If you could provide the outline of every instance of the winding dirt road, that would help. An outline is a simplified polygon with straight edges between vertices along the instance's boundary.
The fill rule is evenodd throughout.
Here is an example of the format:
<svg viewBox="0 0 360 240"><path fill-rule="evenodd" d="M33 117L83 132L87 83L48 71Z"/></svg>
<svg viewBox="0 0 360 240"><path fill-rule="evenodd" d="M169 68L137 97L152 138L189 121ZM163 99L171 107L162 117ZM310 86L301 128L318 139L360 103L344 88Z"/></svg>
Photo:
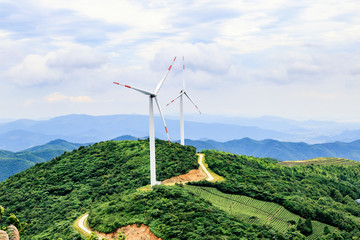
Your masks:
<svg viewBox="0 0 360 240"><path fill-rule="evenodd" d="M210 181L214 180L214 177L212 176L204 165L203 162L204 154L197 154L199 157L198 162L202 169L206 174L209 177L205 180Z"/></svg>
<svg viewBox="0 0 360 240"><path fill-rule="evenodd" d="M84 232L90 235L91 235L91 230L88 228L87 227L85 223L86 222L89 215L87 212L86 214L82 215L78 221L77 224L78 222L77 226Z"/></svg>

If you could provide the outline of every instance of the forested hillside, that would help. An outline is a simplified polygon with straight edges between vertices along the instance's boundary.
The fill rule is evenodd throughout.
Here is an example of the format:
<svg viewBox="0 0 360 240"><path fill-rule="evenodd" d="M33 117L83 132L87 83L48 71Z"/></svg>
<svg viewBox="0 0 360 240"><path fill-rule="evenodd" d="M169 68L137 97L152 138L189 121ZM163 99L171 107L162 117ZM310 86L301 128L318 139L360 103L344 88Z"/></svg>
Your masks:
<svg viewBox="0 0 360 240"><path fill-rule="evenodd" d="M224 177L226 181L216 183L204 182L193 184L216 187L222 192L245 195L262 200L275 202L283 206L287 209L305 218L308 218L326 223L344 230L342 234L347 239L355 236L360 238L360 207L354 200L360 198L360 165L353 166L331 165L324 166L306 165L308 166L300 165L290 167L279 165L277 161L269 158L258 158L232 154L216 151L204 151L208 165L214 172Z"/></svg>
<svg viewBox="0 0 360 240"><path fill-rule="evenodd" d="M4 206L8 213L14 212L21 219L29 224L22 239L26 240L55 239L83 239L72 227L73 221L83 213L103 203L119 198L123 195L134 191L139 187L149 184L149 155L148 141L113 141L97 143L89 147L83 147L55 158L49 162L39 163L23 172L16 174L0 184L0 205ZM163 180L176 175L184 174L190 170L198 167L194 147L184 147L174 143L169 147L167 142L156 141L158 180Z"/></svg>
<svg viewBox="0 0 360 240"><path fill-rule="evenodd" d="M179 186L156 186L153 191L138 191L141 187L149 184L149 149L147 139L136 141L115 141L101 142L87 147L83 147L61 155L48 162L39 163L25 171L17 174L0 183L0 204L6 208L5 216L13 213L28 225L21 239L27 240L60 239L84 239L74 230L72 223L83 213L90 212L89 221L92 227L103 232L110 232L126 224L146 224L158 236L164 239L237 239L304 239L299 230L304 223L285 220L288 225L286 231L277 230L278 225L260 225L255 222L257 218L267 218L265 213L247 218L237 216L222 202L224 212L185 187ZM225 181L212 183L204 181L192 184L214 187L223 192L233 194L233 199L238 199L243 195L262 200L278 203L277 209L284 207L293 213L282 211L294 219L300 219L294 213L307 220L316 220L330 225L327 230L318 224L316 236L320 236L324 239L348 239L359 237L360 215L360 207L354 200L360 197L360 165L312 165L282 166L275 160L268 158L259 158L237 155L216 151L204 151L207 163L212 171L224 177ZM169 146L167 142L156 140L157 166L158 180L162 180L185 173L198 167L195 147L173 144ZM328 232L338 228L341 232ZM218 200L229 195L219 195ZM240 212L242 208L233 208ZM269 209L269 214L275 209Z"/></svg>

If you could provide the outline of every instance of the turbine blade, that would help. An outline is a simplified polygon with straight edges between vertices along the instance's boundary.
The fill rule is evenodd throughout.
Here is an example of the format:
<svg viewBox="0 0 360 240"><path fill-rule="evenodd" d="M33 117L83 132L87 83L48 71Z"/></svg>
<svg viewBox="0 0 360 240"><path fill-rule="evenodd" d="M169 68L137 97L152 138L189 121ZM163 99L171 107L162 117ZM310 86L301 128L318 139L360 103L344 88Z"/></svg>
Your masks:
<svg viewBox="0 0 360 240"><path fill-rule="evenodd" d="M183 90L185 90L185 80L184 76L185 70L184 57L183 55Z"/></svg>
<svg viewBox="0 0 360 240"><path fill-rule="evenodd" d="M167 104L165 105L168 106L172 103L182 95L185 93L183 92L182 91L179 95L170 102Z"/></svg>
<svg viewBox="0 0 360 240"><path fill-rule="evenodd" d="M199 112L201 115L201 112L197 106L194 102L185 91L184 93L193 104Z"/></svg>
<svg viewBox="0 0 360 240"><path fill-rule="evenodd" d="M163 84L163 83L165 80L172 67L172 66L176 59L176 56L175 56L165 75L162 79L158 84L155 90L155 94L156 96L159 90Z"/></svg>
<svg viewBox="0 0 360 240"><path fill-rule="evenodd" d="M160 114L165 128L166 133L168 138L169 146L171 146L171 144L167 128L164 117L163 116L160 106L156 97L154 97L156 103Z"/></svg>
<svg viewBox="0 0 360 240"><path fill-rule="evenodd" d="M137 88L127 85L121 84L117 82L113 82L114 84L126 87L127 88L129 88L140 92L146 95L150 95L152 96L155 94L148 91Z"/></svg>

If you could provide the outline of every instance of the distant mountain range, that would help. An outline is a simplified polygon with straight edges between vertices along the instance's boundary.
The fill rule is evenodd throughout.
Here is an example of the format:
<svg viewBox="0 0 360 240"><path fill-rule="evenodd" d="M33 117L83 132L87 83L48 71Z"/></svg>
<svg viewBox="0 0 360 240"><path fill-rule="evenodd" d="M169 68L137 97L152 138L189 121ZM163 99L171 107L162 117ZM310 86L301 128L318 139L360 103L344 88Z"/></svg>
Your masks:
<svg viewBox="0 0 360 240"><path fill-rule="evenodd" d="M301 142L296 143L292 142L282 142L275 140L255 140L248 138L224 142L220 142L212 140L195 140L185 139L186 145L195 146L198 152L206 149L210 149L251 156L260 157L267 157L274 158L280 161L299 160L303 160L321 157L332 157L343 158L360 161L360 140L348 143L340 142L317 144L308 144ZM0 150L0 181L4 180L15 173L22 171L34 165L39 162L44 162L62 154L64 151L71 151L78 148L82 145L89 145L89 143L85 144L73 143L62 140L55 140L43 145L37 146L18 152L13 152ZM112 140L137 140L138 138L128 135L123 135Z"/></svg>
<svg viewBox="0 0 360 240"><path fill-rule="evenodd" d="M31 148L18 152L13 152L4 150L0 150L0 181L2 181L9 177L34 165L37 163L48 161L55 157L60 155L66 151L71 151L76 148L78 148L82 145L87 145L83 144L72 143L62 140L54 140L44 145L38 146Z"/></svg>
<svg viewBox="0 0 360 240"><path fill-rule="evenodd" d="M269 140L271 139L257 141L249 138L245 138L243 139L224 142L219 142L211 140L203 141L186 139L185 144L194 146L199 151L206 149L215 149L222 151L238 154L259 157L269 157L274 158L280 161L303 160L321 157L332 157L343 158L360 161L360 140L354 141L349 143L339 142L316 144L309 144L301 142L282 142L275 140Z"/></svg>
<svg viewBox="0 0 360 240"><path fill-rule="evenodd" d="M297 121L274 117L246 118L234 118L215 116L190 116L185 119L194 119L194 121L185 121L185 134L186 138L194 140L206 140L211 139L215 141L224 142L236 139L249 138L257 140L272 139L282 141L316 143L340 141L349 142L360 139L360 123L339 123L328 121ZM5 122L0 121L0 149L11 151L20 151L37 145L41 145L55 139L62 139L71 142L98 142L112 139L118 136L127 135L135 136L140 138L148 136L148 116L144 115L116 115L100 116L78 115L67 115L45 120L29 120L25 119ZM179 120L175 117L166 118L171 140L174 141L179 139ZM162 139L166 137L160 117L155 117L155 123L156 137Z"/></svg>
<svg viewBox="0 0 360 240"><path fill-rule="evenodd" d="M130 135L140 137L148 136L148 116L142 115L118 115L100 116L78 115L68 115L40 121L30 120L18 120L2 124L0 124L0 149L12 151L19 151L37 145L45 144L49 141L56 139L62 139L71 142L96 142L109 140L122 135ZM285 139L291 137L289 134L251 126L244 126L216 123L202 123L185 121L187 139L213 139L219 141L224 141L246 137L257 139L269 138L274 139ZM171 120L167 119L167 125L170 132L172 140L179 139L179 122L176 120ZM166 135L160 118L155 116L155 122L156 138L165 139Z"/></svg>
<svg viewBox="0 0 360 240"><path fill-rule="evenodd" d="M259 157L271 157L282 161L287 160L299 160L320 157L340 157L360 161L360 132L360 123L339 123L328 121L297 121L274 117L246 118L234 118L215 116L204 116L200 115L188 117L195 121L185 121L185 128L186 144L195 146L200 151L204 149L216 149L228 152ZM118 140L134 140L148 137L148 115L118 115L100 116L78 115L67 115L45 120L0 120L0 170L0 181L39 162L47 161L65 151L70 151L83 145L71 142L86 143L104 141L113 139ZM179 140L179 122L177 118L171 117L167 121L171 141ZM161 119L155 117L156 137L160 139L166 138ZM315 142L332 142L319 144L307 144Z"/></svg>

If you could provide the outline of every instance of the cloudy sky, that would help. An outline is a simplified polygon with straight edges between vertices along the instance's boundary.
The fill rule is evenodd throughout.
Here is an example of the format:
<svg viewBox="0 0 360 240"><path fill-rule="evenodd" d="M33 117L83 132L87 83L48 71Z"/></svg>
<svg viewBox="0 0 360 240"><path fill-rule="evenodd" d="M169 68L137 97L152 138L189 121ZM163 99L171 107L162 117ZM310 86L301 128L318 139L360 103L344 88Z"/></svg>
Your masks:
<svg viewBox="0 0 360 240"><path fill-rule="evenodd" d="M185 56L185 76L187 90L204 114L215 115L253 117L268 115L304 120L309 119L323 120L360 121L360 5L358 0L283 1L279 0L179 1L76 0L16 0L0 0L0 96L1 118L46 118L65 114L80 113L97 115L131 113L148 114L148 98L137 92L114 85L113 80L153 91L158 82L164 75L174 56L179 56L159 94L159 100L166 115L177 115L178 104L165 107L166 103L177 95L181 87L182 74L181 70L182 56ZM184 108L187 115L197 112L188 102Z"/></svg>

